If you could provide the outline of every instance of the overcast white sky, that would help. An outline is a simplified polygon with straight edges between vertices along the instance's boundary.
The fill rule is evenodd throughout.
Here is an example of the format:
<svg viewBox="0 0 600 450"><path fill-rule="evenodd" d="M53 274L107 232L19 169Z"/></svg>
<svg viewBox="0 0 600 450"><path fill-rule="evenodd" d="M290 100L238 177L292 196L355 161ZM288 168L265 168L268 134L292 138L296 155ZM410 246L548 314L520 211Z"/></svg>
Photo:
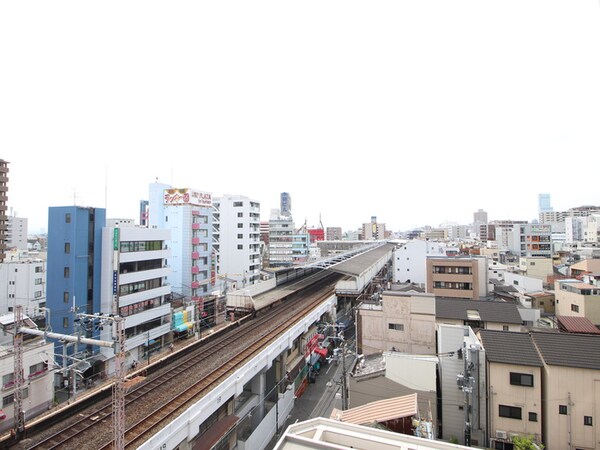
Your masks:
<svg viewBox="0 0 600 450"><path fill-rule="evenodd" d="M108 217L138 218L139 200L148 198L148 185L155 180L214 193L245 195L260 201L263 220L278 206L280 192L290 192L295 224L317 225L321 213L323 225L355 229L374 215L394 231L451 221L468 224L479 207L487 211L490 219L535 219L539 192L550 193L555 210L600 202L600 8L598 0L289 1L17 1L0 3L0 157L10 162L9 204L19 217L28 217L31 232L47 228L48 206L81 205L107 208Z"/></svg>

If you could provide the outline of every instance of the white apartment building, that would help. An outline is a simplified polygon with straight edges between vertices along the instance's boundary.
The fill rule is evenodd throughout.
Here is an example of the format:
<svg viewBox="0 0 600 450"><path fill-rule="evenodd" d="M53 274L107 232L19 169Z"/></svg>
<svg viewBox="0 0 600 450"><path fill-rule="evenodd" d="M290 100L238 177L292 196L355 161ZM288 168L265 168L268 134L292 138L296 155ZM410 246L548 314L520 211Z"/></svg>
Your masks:
<svg viewBox="0 0 600 450"><path fill-rule="evenodd" d="M289 216L281 215L279 209L272 209L269 221L269 267L280 267L291 266L294 260L293 253L293 246L294 226L293 219Z"/></svg>
<svg viewBox="0 0 600 450"><path fill-rule="evenodd" d="M25 314L31 317L38 317L44 315L42 308L46 307L46 262L40 259L26 259L24 260L12 261L0 263L0 315L12 313L15 305L21 305Z"/></svg>
<svg viewBox="0 0 600 450"><path fill-rule="evenodd" d="M393 261L393 270L394 276L393 281L396 283L413 283L425 287L427 281L426 266L426 262L427 256L433 256L442 257L446 256L446 246L440 243L422 240L411 240L405 243L394 252Z"/></svg>
<svg viewBox="0 0 600 450"><path fill-rule="evenodd" d="M511 251L514 255L530 257L533 256L551 257L552 253L552 228L550 224L541 224L513 223L500 226L496 226L496 241L499 249Z"/></svg>
<svg viewBox="0 0 600 450"><path fill-rule="evenodd" d="M171 321L171 305L165 300L171 293L171 287L166 281L170 271L168 263L172 251L166 247L170 237L170 230L126 226L122 227L109 226L103 228L102 243L101 308L102 313L117 314L124 318L128 364L148 357L149 352L159 349L170 341ZM108 362L107 373L111 374L114 370L114 349L102 347L100 352ZM105 326L100 333L100 339L108 341L113 340L116 327Z"/></svg>
<svg viewBox="0 0 600 450"><path fill-rule="evenodd" d="M260 280L261 258L260 227L260 203L247 197L236 195L227 195L213 199L213 205L215 209L213 217L214 230L213 234L215 251L217 255L217 272L219 280L236 280L238 286L242 286L254 284Z"/></svg>
<svg viewBox="0 0 600 450"><path fill-rule="evenodd" d="M23 390L23 408L26 421L46 411L52 406L54 398L54 390L53 385L54 379L53 372L48 370L54 350L54 344L39 337L24 334L23 345L23 374L26 385ZM0 376L2 380L0 412L4 418L0 420L0 432L8 431L14 424L14 376L15 370L14 354L12 338L14 330L14 316L12 313L0 317L0 324L2 331L0 339ZM28 317L24 315L24 325L28 328L38 328Z"/></svg>
<svg viewBox="0 0 600 450"><path fill-rule="evenodd" d="M6 244L8 249L16 249L26 251L28 248L27 233L28 235L28 219L16 217L12 215L8 217L6 234L7 240Z"/></svg>
<svg viewBox="0 0 600 450"><path fill-rule="evenodd" d="M201 304L205 296L210 295L217 280L216 254L213 245L213 211L212 194L187 188L173 188L169 185L154 182L150 186L149 215L148 221L150 228L170 230L170 238L167 243L168 247L171 251L168 263L171 270L167 279L173 291Z"/></svg>

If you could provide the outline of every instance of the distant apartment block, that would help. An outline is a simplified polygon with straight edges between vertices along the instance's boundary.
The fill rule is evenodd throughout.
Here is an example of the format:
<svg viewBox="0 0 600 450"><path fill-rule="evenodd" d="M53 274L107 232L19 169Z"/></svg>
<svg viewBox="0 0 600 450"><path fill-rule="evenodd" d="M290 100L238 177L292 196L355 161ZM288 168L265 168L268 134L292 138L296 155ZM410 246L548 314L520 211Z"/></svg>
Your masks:
<svg viewBox="0 0 600 450"><path fill-rule="evenodd" d="M591 321L595 326L600 326L600 287L574 279L555 280L555 311L557 316L570 316L585 317Z"/></svg>
<svg viewBox="0 0 600 450"><path fill-rule="evenodd" d="M386 232L384 223L378 223L376 215L371 217L371 222L363 224L362 229L362 238L365 240L382 240L386 238Z"/></svg>
<svg viewBox="0 0 600 450"><path fill-rule="evenodd" d="M342 228L340 227L327 227L326 230L326 240L329 241L342 240L343 235L342 232Z"/></svg>
<svg viewBox="0 0 600 450"><path fill-rule="evenodd" d="M291 217L292 215L292 201L291 196L290 194L286 192L282 192L280 195L280 207L281 215Z"/></svg>
<svg viewBox="0 0 600 450"><path fill-rule="evenodd" d="M8 226L7 219L8 183L9 179L8 176L9 170L7 161L0 159L0 262L3 262L5 257L5 252L7 248L7 232Z"/></svg>
<svg viewBox="0 0 600 450"><path fill-rule="evenodd" d="M7 236L7 248L20 250L24 251L28 250L28 222L27 218L20 218L12 215L8 217Z"/></svg>
<svg viewBox="0 0 600 450"><path fill-rule="evenodd" d="M261 265L260 216L260 203L247 197L238 195L226 195L214 199L213 205L215 209L213 217L215 230L213 233L215 250L218 255L217 266L217 272L220 279L226 278L237 281L239 286L254 284L259 281Z"/></svg>
<svg viewBox="0 0 600 450"><path fill-rule="evenodd" d="M486 297L488 293L488 279L487 258L483 257L467 257L445 258L428 257L426 262L427 284L427 292L437 296L458 298L475 299Z"/></svg>
<svg viewBox="0 0 600 450"><path fill-rule="evenodd" d="M46 308L46 262L40 259L33 259L29 258L16 261L8 261L0 264L0 299L0 315L9 314L13 314L15 305L22 305L22 311L28 316L36 318L44 315L43 308Z"/></svg>
<svg viewBox="0 0 600 450"><path fill-rule="evenodd" d="M519 260L519 271L528 277L535 278L544 282L546 282L554 273L553 259L547 257L521 257Z"/></svg>

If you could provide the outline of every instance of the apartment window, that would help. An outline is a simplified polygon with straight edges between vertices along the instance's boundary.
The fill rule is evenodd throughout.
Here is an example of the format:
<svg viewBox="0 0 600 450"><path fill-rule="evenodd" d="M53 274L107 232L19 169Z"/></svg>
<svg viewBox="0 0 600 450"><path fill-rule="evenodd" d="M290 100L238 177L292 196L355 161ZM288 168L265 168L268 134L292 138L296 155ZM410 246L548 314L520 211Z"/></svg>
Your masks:
<svg viewBox="0 0 600 450"><path fill-rule="evenodd" d="M533 387L533 375L529 374L510 372L510 383L511 385L515 385Z"/></svg>
<svg viewBox="0 0 600 450"><path fill-rule="evenodd" d="M533 422L537 422L537 413L533 412L529 412L528 417L529 415L529 421Z"/></svg>
<svg viewBox="0 0 600 450"><path fill-rule="evenodd" d="M237 215L237 217L243 217L243 212L238 212Z"/></svg>
<svg viewBox="0 0 600 450"><path fill-rule="evenodd" d="M70 292L66 291L63 294L63 299L64 303L69 303L70 297L69 293Z"/></svg>
<svg viewBox="0 0 600 450"><path fill-rule="evenodd" d="M42 278L36 278L34 282L36 286L37 285L41 285L43 282Z"/></svg>
<svg viewBox="0 0 600 450"><path fill-rule="evenodd" d="M237 238L239 239L243 239L243 234L237 234Z"/></svg>
<svg viewBox="0 0 600 450"><path fill-rule="evenodd" d="M568 414L567 413L567 405L559 405L559 414L564 415Z"/></svg>
<svg viewBox="0 0 600 450"><path fill-rule="evenodd" d="M42 291L35 291L34 294L34 298L37 299L42 297Z"/></svg>
<svg viewBox="0 0 600 450"><path fill-rule="evenodd" d="M242 250L243 249L243 245L242 244L238 244L237 247L238 250Z"/></svg>
<svg viewBox="0 0 600 450"><path fill-rule="evenodd" d="M587 426L591 426L593 425L592 416L584 416L584 425Z"/></svg>
<svg viewBox="0 0 600 450"><path fill-rule="evenodd" d="M5 387L9 387L13 385L14 383L14 373L11 373L3 375L2 380L2 386Z"/></svg>
<svg viewBox="0 0 600 450"><path fill-rule="evenodd" d="M70 276L70 271L69 267L64 267L64 278L69 278Z"/></svg>
<svg viewBox="0 0 600 450"><path fill-rule="evenodd" d="M243 228L243 223L238 223L237 226L237 228Z"/></svg>
<svg viewBox="0 0 600 450"><path fill-rule="evenodd" d="M522 409L519 407L509 406L503 405L499 405L499 416L514 419L521 420L522 418Z"/></svg>
<svg viewBox="0 0 600 450"><path fill-rule="evenodd" d="M36 266L35 269L35 273L41 273L42 271L42 267L40 266Z"/></svg>
<svg viewBox="0 0 600 450"><path fill-rule="evenodd" d="M12 393L2 398L2 403L3 407L6 407L14 403L14 393ZM28 389L27 387L22 390L22 396L24 399L28 397Z"/></svg>
<svg viewBox="0 0 600 450"><path fill-rule="evenodd" d="M575 312L579 312L579 305L571 304L571 311Z"/></svg>
<svg viewBox="0 0 600 450"><path fill-rule="evenodd" d="M29 367L29 375L30 377L41 373L46 371L47 370L47 366L46 362L40 362Z"/></svg>
<svg viewBox="0 0 600 450"><path fill-rule="evenodd" d="M239 201L237 201L233 203L233 206L236 207L241 207L243 206L243 202Z"/></svg>
<svg viewBox="0 0 600 450"><path fill-rule="evenodd" d="M390 323L389 322L388 326L390 330L404 331L404 324Z"/></svg>
<svg viewBox="0 0 600 450"><path fill-rule="evenodd" d="M69 324L68 317L63 317L63 328L66 329L68 328Z"/></svg>
<svg viewBox="0 0 600 450"><path fill-rule="evenodd" d="M71 223L71 215L70 213L66 213L65 216L65 223Z"/></svg>
<svg viewBox="0 0 600 450"><path fill-rule="evenodd" d="M64 245L64 252L65 254L69 254L70 252L70 243L68 242L67 241Z"/></svg>

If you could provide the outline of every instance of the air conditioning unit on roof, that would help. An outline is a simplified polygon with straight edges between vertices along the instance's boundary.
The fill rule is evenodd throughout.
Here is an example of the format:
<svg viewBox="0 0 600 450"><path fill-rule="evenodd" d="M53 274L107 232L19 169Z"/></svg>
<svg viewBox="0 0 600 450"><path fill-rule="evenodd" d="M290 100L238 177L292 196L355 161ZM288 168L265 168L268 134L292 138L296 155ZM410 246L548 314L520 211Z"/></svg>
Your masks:
<svg viewBox="0 0 600 450"><path fill-rule="evenodd" d="M507 432L505 431L500 430L496 430L496 438L499 439L507 439Z"/></svg>

